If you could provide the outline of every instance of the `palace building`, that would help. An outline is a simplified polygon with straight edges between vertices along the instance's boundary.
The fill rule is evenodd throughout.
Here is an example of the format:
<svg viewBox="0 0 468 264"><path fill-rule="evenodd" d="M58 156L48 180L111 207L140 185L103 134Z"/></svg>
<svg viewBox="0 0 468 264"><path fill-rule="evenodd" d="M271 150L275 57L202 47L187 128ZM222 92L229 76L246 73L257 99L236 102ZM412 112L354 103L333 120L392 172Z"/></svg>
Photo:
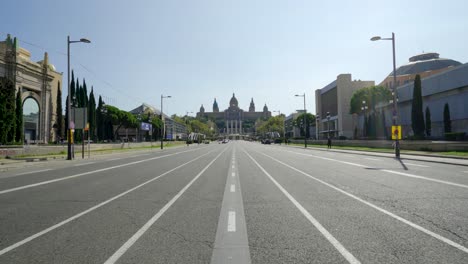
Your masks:
<svg viewBox="0 0 468 264"><path fill-rule="evenodd" d="M216 99L214 99L213 108L212 112L206 112L203 104L200 108L200 110L196 115L198 119L206 119L211 120L217 125L219 134L229 135L238 134L240 135L251 134L255 132L255 122L259 119L266 119L272 116L266 105L263 107L263 111L259 112L255 112L255 105L252 97L250 104L249 110L245 111L238 106L238 101L234 93L231 99L230 98L229 107L220 113Z"/></svg>

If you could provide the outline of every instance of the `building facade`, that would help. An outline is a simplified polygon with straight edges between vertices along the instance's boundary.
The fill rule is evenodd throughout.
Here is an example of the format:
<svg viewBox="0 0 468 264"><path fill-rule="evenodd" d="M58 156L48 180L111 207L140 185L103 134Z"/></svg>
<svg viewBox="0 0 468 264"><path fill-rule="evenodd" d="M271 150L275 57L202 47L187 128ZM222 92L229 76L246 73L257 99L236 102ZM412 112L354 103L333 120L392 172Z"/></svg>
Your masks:
<svg viewBox="0 0 468 264"><path fill-rule="evenodd" d="M351 96L354 92L362 88L373 86L375 85L375 81L370 81L352 80L351 74L339 74L336 80L324 87L315 91L316 109L316 115L319 115L318 126L318 135L319 139L324 139L329 135L332 137L336 137L343 136L349 138L353 137L354 129L353 120L353 116L349 113ZM327 117L327 113L329 113L329 117Z"/></svg>
<svg viewBox="0 0 468 264"><path fill-rule="evenodd" d="M0 77L8 78L13 81L16 91L21 91L23 106L23 113L24 139L29 143L46 143L55 141L57 138L54 126L57 121L56 105L58 90L62 90L62 73L57 72L53 64L50 65L47 52L44 55L43 60L36 62L31 61L31 53L27 50L18 46L16 38L12 39L9 34L7 39L0 43Z"/></svg>
<svg viewBox="0 0 468 264"><path fill-rule="evenodd" d="M214 121L217 125L219 134L229 135L236 134L242 135L247 134L253 134L255 131L255 121L260 118L264 118L266 119L271 117L271 113L266 105L263 108L263 112L256 112L254 102L252 97L249 108L249 111L245 111L239 108L237 99L234 93L231 99L230 98L229 107L220 113L216 99L214 99L213 108L213 112L205 112L204 106L202 105L199 112L197 112L196 117L200 119L205 118Z"/></svg>
<svg viewBox="0 0 468 264"><path fill-rule="evenodd" d="M431 116L431 128L430 137L440 139L444 138L444 130L443 113L445 104L449 104L452 132L464 132L468 135L468 63L450 69L446 71L422 79L421 82L423 105L423 113L429 108ZM398 105L398 116L399 124L402 125L402 138L413 136L411 116L414 82L397 87ZM392 123L392 105L383 105L377 111L382 111L385 118L386 135L390 135L390 131Z"/></svg>

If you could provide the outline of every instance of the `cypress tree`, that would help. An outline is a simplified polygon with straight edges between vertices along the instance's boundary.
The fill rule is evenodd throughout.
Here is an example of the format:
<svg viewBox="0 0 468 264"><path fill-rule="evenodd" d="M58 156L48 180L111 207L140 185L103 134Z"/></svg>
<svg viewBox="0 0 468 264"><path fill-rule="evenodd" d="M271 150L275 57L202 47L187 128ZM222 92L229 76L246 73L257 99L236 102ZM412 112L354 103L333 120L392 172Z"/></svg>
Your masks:
<svg viewBox="0 0 468 264"><path fill-rule="evenodd" d="M15 129L16 125L15 118L15 89L12 81L6 78L0 78L0 144L5 144L14 141L15 137Z"/></svg>
<svg viewBox="0 0 468 264"><path fill-rule="evenodd" d="M16 96L16 105L15 109L16 117L16 130L15 141L19 143L23 141L23 115L22 98L21 89L19 89Z"/></svg>
<svg viewBox="0 0 468 264"><path fill-rule="evenodd" d="M67 95L67 99L70 95L71 96L70 99L71 100L70 103L71 107L73 107L75 103L76 92L75 88L74 73L72 69L72 73L70 85L70 93L71 94Z"/></svg>
<svg viewBox="0 0 468 264"><path fill-rule="evenodd" d="M58 84L57 90L56 107L56 135L61 138L63 137L63 128L62 103L62 94L60 85L60 81Z"/></svg>
<svg viewBox="0 0 468 264"><path fill-rule="evenodd" d="M444 111L443 115L444 119L444 132L446 133L448 133L452 132L451 126L451 122L450 111L448 103L446 103L444 107Z"/></svg>
<svg viewBox="0 0 468 264"><path fill-rule="evenodd" d="M83 80L83 92L82 90L83 96L82 94L83 98L83 107L87 107L88 105L88 100L89 102L87 88L86 83L84 78Z"/></svg>
<svg viewBox="0 0 468 264"><path fill-rule="evenodd" d="M96 105L93 88L92 86L88 104L88 121L90 125L89 129L90 137L94 140L95 140L96 132Z"/></svg>
<svg viewBox="0 0 468 264"><path fill-rule="evenodd" d="M103 140L104 138L103 127L104 129L104 117L102 113L103 103L102 98L100 95L98 101L98 106L96 112L96 118L97 130L97 134L98 140Z"/></svg>
<svg viewBox="0 0 468 264"><path fill-rule="evenodd" d="M425 126L426 134L429 138L431 135L431 126L432 126L430 109L427 107L426 106L425 115Z"/></svg>
<svg viewBox="0 0 468 264"><path fill-rule="evenodd" d="M412 127L414 134L417 138L423 138L425 129L423 110L422 96L421 85L421 79L419 75L416 75L414 83L413 95L412 106Z"/></svg>

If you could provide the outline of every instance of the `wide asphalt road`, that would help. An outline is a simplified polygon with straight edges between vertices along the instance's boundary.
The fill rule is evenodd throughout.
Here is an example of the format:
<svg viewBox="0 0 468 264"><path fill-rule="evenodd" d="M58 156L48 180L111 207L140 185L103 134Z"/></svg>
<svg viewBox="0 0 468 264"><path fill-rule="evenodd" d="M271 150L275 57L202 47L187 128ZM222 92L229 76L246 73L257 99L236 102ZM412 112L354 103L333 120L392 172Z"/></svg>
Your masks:
<svg viewBox="0 0 468 264"><path fill-rule="evenodd" d="M99 159L49 162L0 174L0 263L271 263L468 263L468 167L426 162L399 160L323 150L312 150L239 141L226 144L195 145L159 151L136 152L105 156Z"/></svg>

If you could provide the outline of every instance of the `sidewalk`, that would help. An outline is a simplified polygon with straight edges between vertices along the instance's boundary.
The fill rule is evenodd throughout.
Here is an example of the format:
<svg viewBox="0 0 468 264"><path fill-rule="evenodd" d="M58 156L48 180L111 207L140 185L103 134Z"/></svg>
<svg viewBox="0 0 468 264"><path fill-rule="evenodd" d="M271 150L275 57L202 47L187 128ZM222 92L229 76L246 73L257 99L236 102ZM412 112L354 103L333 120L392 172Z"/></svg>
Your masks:
<svg viewBox="0 0 468 264"><path fill-rule="evenodd" d="M468 166L468 158L460 157L449 157L441 155L424 152L412 151L405 151L400 154L400 159L405 160L411 160L429 162L433 162L453 165ZM347 150L341 149L331 149L315 147L308 147L308 149L314 150L345 153L370 156L390 158L395 158L395 153L389 153L374 151ZM293 146L289 145L286 147L299 148L304 149L304 147L298 146Z"/></svg>

